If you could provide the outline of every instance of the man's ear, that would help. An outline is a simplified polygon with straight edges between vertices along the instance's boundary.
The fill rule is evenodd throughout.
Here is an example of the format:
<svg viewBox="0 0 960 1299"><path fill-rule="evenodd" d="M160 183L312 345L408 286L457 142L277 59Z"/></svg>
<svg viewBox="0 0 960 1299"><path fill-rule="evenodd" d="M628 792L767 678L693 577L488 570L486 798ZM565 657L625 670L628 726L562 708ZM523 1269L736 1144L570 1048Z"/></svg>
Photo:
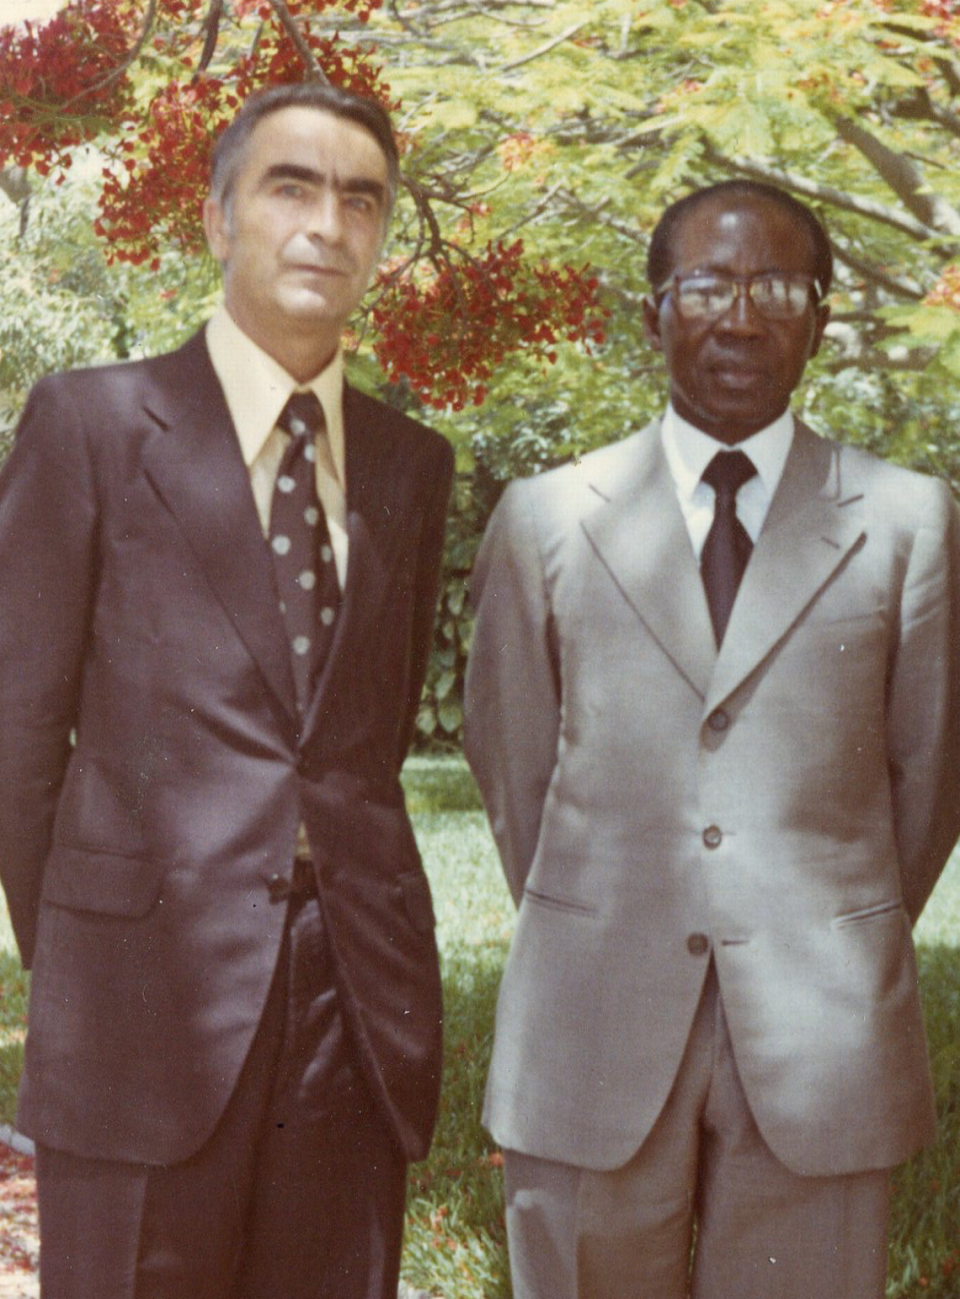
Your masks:
<svg viewBox="0 0 960 1299"><path fill-rule="evenodd" d="M225 263L229 252L230 240L229 218L221 201L209 195L203 205L203 225L209 247L215 259L221 263Z"/></svg>
<svg viewBox="0 0 960 1299"><path fill-rule="evenodd" d="M809 357L816 356L820 348L824 332L830 316L830 306L826 303L820 303L816 309L815 322Z"/></svg>
<svg viewBox="0 0 960 1299"><path fill-rule="evenodd" d="M651 295L646 295L643 300L643 319L645 336L652 349L659 352L663 350L660 328L660 313Z"/></svg>

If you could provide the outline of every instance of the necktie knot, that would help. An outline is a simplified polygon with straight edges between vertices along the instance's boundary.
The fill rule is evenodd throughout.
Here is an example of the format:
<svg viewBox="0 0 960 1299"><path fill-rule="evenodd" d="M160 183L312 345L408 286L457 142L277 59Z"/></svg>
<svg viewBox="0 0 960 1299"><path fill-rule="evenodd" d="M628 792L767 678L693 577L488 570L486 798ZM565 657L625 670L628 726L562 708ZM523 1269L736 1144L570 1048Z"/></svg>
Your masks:
<svg viewBox="0 0 960 1299"><path fill-rule="evenodd" d="M716 454L708 465L701 479L714 489L718 498L733 499L743 485L757 474L756 467L750 458L742 451L723 451Z"/></svg>
<svg viewBox="0 0 960 1299"><path fill-rule="evenodd" d="M299 438L308 435L315 436L325 423L322 405L313 391L292 394L278 417L277 424L294 438Z"/></svg>

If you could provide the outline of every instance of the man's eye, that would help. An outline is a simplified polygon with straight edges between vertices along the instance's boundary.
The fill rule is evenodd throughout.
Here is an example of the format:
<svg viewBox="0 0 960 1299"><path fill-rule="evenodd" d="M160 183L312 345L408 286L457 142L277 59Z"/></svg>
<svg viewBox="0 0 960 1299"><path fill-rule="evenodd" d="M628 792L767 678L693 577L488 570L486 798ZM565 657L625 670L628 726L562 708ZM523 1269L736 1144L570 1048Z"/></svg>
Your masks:
<svg viewBox="0 0 960 1299"><path fill-rule="evenodd" d="M682 287L683 296L691 304L706 310L722 309L729 304L730 292L730 286L719 281L707 280L699 280L690 282Z"/></svg>
<svg viewBox="0 0 960 1299"><path fill-rule="evenodd" d="M304 186L298 182L290 181L286 181L277 186L276 192L281 196L296 199L302 198L306 192Z"/></svg>
<svg viewBox="0 0 960 1299"><path fill-rule="evenodd" d="M346 202L348 207L352 210L359 213L366 214L373 212L375 206L370 196L363 194L355 194L353 195L348 195Z"/></svg>
<svg viewBox="0 0 960 1299"><path fill-rule="evenodd" d="M785 279L778 277L772 277L754 282L753 295L755 301L775 307L783 307L791 296L792 285Z"/></svg>

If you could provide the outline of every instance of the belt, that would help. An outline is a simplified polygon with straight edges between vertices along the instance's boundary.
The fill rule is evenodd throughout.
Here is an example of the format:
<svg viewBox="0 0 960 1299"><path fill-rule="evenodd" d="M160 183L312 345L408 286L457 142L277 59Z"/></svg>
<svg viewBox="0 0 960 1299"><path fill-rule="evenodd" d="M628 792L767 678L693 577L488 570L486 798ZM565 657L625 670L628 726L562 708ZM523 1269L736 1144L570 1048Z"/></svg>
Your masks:
<svg viewBox="0 0 960 1299"><path fill-rule="evenodd" d="M294 860L290 876L274 874L266 881L271 902L280 902L294 896L301 897L316 896L317 890L315 871L311 860L299 857Z"/></svg>

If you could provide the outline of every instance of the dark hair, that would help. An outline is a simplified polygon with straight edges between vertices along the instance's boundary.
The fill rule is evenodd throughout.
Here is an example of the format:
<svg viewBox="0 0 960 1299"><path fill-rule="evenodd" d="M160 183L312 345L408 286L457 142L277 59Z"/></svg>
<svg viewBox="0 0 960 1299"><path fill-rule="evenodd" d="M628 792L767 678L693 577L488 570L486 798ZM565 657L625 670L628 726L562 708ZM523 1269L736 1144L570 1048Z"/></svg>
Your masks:
<svg viewBox="0 0 960 1299"><path fill-rule="evenodd" d="M684 219L703 203L719 198L764 200L778 204L808 235L814 259L814 273L824 295L828 292L833 277L833 256L825 228L813 211L786 191L772 185L747 179L735 179L721 182L696 190L668 206L662 214L652 234L647 257L647 275L651 288L656 292L667 282L673 270L673 240L677 229Z"/></svg>
<svg viewBox="0 0 960 1299"><path fill-rule="evenodd" d="M264 118L287 107L303 106L356 122L373 136L385 156L388 175L388 213L395 200L399 177L398 151L388 113L378 101L326 83L313 81L275 86L256 92L246 100L237 114L217 139L212 151L210 193L222 205L228 205L251 133Z"/></svg>

